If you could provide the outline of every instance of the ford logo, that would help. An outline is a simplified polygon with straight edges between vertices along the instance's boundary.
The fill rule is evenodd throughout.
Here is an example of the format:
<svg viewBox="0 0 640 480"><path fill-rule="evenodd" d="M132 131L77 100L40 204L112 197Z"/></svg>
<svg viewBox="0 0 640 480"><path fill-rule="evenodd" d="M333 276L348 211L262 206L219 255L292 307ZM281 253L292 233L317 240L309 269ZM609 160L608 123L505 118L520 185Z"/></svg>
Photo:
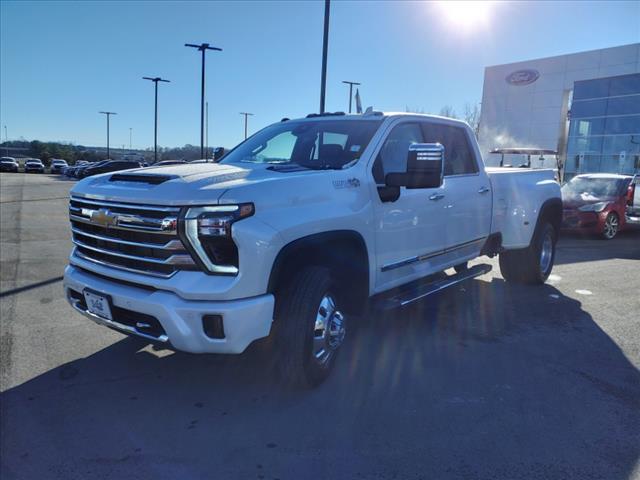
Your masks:
<svg viewBox="0 0 640 480"><path fill-rule="evenodd" d="M527 85L533 83L538 79L540 75L538 71L534 69L525 69L513 72L505 78L506 82L512 85L519 86Z"/></svg>

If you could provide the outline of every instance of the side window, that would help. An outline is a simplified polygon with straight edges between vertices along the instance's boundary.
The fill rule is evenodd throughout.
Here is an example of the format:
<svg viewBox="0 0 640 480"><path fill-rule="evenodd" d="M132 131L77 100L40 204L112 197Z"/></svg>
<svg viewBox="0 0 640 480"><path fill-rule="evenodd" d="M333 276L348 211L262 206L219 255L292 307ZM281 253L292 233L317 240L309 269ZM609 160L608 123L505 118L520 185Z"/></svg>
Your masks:
<svg viewBox="0 0 640 480"><path fill-rule="evenodd" d="M424 122L423 126L426 143L441 143L445 149L445 155L444 176L467 174L473 174L478 172L478 167L466 134L465 130L459 127Z"/></svg>
<svg viewBox="0 0 640 480"><path fill-rule="evenodd" d="M384 183L385 175L393 172L397 173L406 172L407 164L407 158L409 146L415 143L424 143L423 133L418 123L404 123L393 128L383 145L374 164L373 173L375 180L379 183Z"/></svg>

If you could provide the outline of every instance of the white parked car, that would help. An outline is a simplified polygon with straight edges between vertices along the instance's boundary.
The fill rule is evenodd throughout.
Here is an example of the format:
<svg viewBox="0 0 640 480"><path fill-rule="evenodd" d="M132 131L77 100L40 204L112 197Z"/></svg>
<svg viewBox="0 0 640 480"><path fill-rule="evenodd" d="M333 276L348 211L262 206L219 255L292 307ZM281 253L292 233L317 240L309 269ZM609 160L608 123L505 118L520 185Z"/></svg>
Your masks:
<svg viewBox="0 0 640 480"><path fill-rule="evenodd" d="M63 159L52 159L51 162L50 172L53 174L56 173L64 173L65 169L68 167L68 163Z"/></svg>
<svg viewBox="0 0 640 480"><path fill-rule="evenodd" d="M44 165L40 159L29 158L25 160L24 167L24 173L44 173L45 169Z"/></svg>
<svg viewBox="0 0 640 480"><path fill-rule="evenodd" d="M374 112L363 115L316 115L270 125L230 151L220 163L176 165L105 174L83 180L72 189L69 207L74 246L64 278L65 297L77 311L100 324L193 353L241 353L254 341L272 334L281 375L299 383L318 384L328 375L348 329L349 319L371 301L374 308L397 308L489 271L490 265L467 266L467 262L479 256L499 254L501 272L508 282L543 284L552 270L562 211L560 188L552 170L485 169L472 131L465 122L433 116ZM453 266L456 274L440 274Z"/></svg>

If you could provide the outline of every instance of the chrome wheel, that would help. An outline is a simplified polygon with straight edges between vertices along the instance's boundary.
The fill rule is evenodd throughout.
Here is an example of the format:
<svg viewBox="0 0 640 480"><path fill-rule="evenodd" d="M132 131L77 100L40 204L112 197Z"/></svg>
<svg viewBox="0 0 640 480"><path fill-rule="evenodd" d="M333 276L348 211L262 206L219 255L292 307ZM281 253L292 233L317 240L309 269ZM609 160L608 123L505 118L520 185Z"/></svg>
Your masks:
<svg viewBox="0 0 640 480"><path fill-rule="evenodd" d="M605 221L603 234L606 239L610 239L614 238L618 231L619 223L617 215L610 213L607 217Z"/></svg>
<svg viewBox="0 0 640 480"><path fill-rule="evenodd" d="M331 294L326 294L322 299L318 308L315 321L313 341L312 357L314 361L321 365L326 365L343 342L345 335L345 323L343 314L337 309L336 302Z"/></svg>
<svg viewBox="0 0 640 480"><path fill-rule="evenodd" d="M540 271L544 274L550 269L553 256L553 239L551 233L548 231L546 231L541 246L539 264L540 262Z"/></svg>

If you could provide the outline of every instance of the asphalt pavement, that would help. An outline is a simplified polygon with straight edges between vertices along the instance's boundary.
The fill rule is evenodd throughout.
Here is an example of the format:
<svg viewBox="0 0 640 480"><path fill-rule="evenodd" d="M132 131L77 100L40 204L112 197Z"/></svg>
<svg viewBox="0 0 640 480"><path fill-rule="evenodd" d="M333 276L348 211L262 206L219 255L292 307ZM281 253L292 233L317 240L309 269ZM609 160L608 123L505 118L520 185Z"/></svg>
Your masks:
<svg viewBox="0 0 640 480"><path fill-rule="evenodd" d="M71 310L63 297L61 277L71 247L67 211L68 192L73 183L52 175L0 174L0 319L0 475L2 479L292 479L640 479L640 231L626 232L610 242L574 236L560 238L555 269L548 283L540 287L510 286L503 281L495 259L480 258L495 270L408 308L357 319L328 381L314 390L295 390L275 382L267 352L253 347L240 356L191 355L155 348L141 341L96 325Z"/></svg>

